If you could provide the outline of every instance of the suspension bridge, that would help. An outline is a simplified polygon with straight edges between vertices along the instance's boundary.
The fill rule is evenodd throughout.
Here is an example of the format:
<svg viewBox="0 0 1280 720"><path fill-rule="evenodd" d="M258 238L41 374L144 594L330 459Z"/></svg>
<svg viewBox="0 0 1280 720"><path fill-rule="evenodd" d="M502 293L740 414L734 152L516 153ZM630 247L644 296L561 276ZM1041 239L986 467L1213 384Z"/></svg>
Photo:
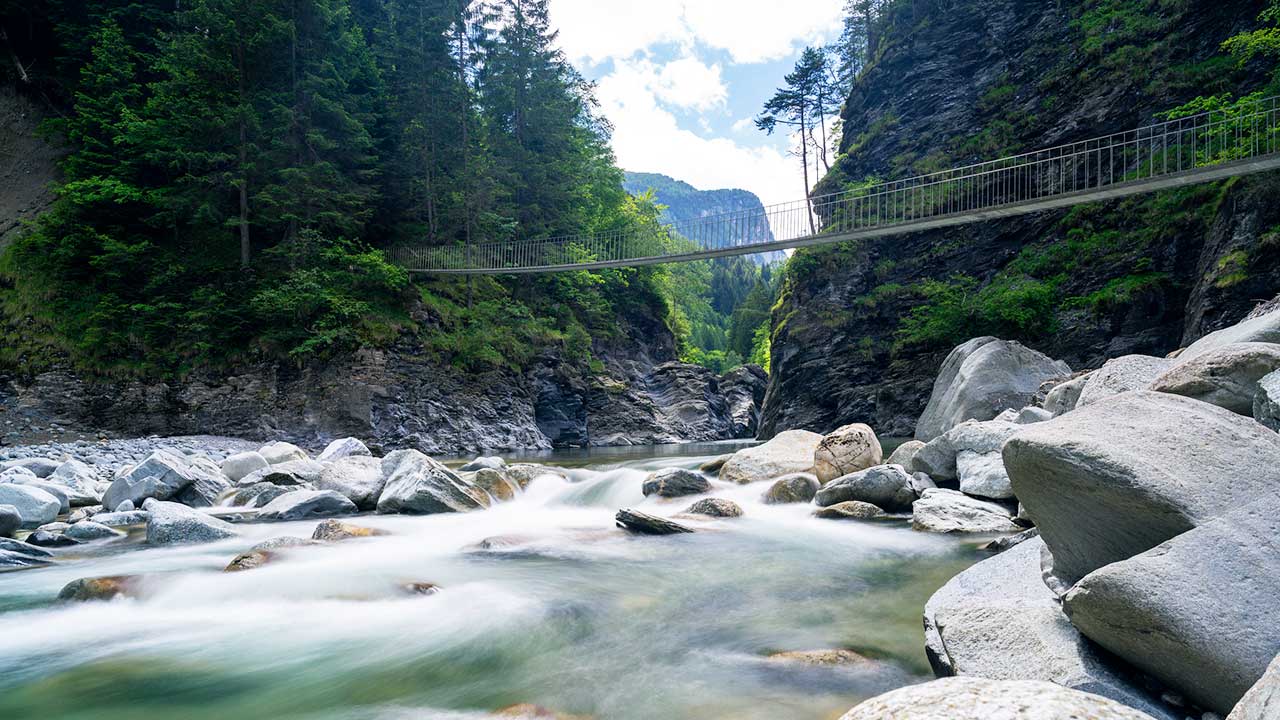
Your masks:
<svg viewBox="0 0 1280 720"><path fill-rule="evenodd" d="M862 186L834 194L766 207L759 211L724 214L633 231L447 246L403 246L391 250L392 258L413 272L463 275L540 273L674 263L887 236L1021 215L1217 180L1280 168L1280 128L1277 123L1278 96L1236 107L1153 124L1133 130L911 178ZM760 240L772 231L773 241Z"/></svg>

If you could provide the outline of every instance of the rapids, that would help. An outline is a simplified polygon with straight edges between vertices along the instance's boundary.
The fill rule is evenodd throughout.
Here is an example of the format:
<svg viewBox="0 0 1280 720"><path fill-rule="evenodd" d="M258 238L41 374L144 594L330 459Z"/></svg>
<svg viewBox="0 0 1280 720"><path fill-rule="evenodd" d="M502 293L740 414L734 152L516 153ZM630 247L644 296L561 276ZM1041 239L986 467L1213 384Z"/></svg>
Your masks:
<svg viewBox="0 0 1280 720"><path fill-rule="evenodd" d="M808 505L765 506L758 500L768 484L714 488L746 510L743 518L701 522L695 535L632 537L613 527L613 514L623 506L669 517L698 499L645 499L639 490L646 473L668 466L695 468L726 445L552 455L538 460L569 467L570 481L541 477L519 498L478 513L417 517L364 515L353 523L389 530L392 535L298 550L283 560L249 572L222 574L229 559L262 539L284 535L309 537L317 522L241 524L242 537L206 545L149 549L136 537L95 546L52 567L0 574L0 717L114 719L388 718L484 718L498 708L522 702L610 720L790 720L834 718L863 698L930 677L923 647L920 613L930 593L981 556L973 541L916 533L905 524L815 520ZM78 577L145 573L143 598L73 604L55 603L59 588ZM877 662L841 668L806 666L765 659L773 651L850 648ZM445 588L436 595L404 597L396 586L421 580Z"/></svg>

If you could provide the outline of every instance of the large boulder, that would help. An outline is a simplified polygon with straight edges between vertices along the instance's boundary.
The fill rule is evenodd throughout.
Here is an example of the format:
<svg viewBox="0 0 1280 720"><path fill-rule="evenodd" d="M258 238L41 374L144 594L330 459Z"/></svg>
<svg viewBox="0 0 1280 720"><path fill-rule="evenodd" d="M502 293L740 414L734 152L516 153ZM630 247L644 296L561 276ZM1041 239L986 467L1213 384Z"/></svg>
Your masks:
<svg viewBox="0 0 1280 720"><path fill-rule="evenodd" d="M366 445L358 439L350 437L333 440L326 447L315 459L319 462L332 462L346 457L359 456L369 457L373 454Z"/></svg>
<svg viewBox="0 0 1280 720"><path fill-rule="evenodd" d="M514 482L522 489L526 488L536 479L540 477L550 477L562 480L568 479L565 473L558 469L536 464L520 463L507 466L503 474Z"/></svg>
<svg viewBox="0 0 1280 720"><path fill-rule="evenodd" d="M656 495L669 498L700 494L709 492L711 488L710 482L703 476L696 472L681 468L664 468L653 473L646 478L642 485L642 492L645 496Z"/></svg>
<svg viewBox="0 0 1280 720"><path fill-rule="evenodd" d="M440 463L415 450L402 450L391 453L382 459L381 466L387 480L376 506L378 513L429 514L451 512L462 512L487 507L489 500L487 494L464 480Z"/></svg>
<svg viewBox="0 0 1280 720"><path fill-rule="evenodd" d="M332 490L296 490L277 497L262 507L257 517L264 520L292 521L354 514L358 512L357 506L345 496Z"/></svg>
<svg viewBox="0 0 1280 720"><path fill-rule="evenodd" d="M1077 410L1114 396L1126 392L1148 389L1154 380L1174 365L1175 361L1163 358L1140 355L1127 355L1107 361L1103 367L1090 373L1076 405Z"/></svg>
<svg viewBox="0 0 1280 720"><path fill-rule="evenodd" d="M1054 416L1062 415L1073 410L1077 406L1079 399L1091 373L1084 373L1053 386L1047 393L1042 408Z"/></svg>
<svg viewBox="0 0 1280 720"><path fill-rule="evenodd" d="M234 537L237 533L233 526L226 522L177 503L149 499L144 502L143 509L149 513L146 522L146 542L152 545L162 545L204 543Z"/></svg>
<svg viewBox="0 0 1280 720"><path fill-rule="evenodd" d="M262 482L268 482L279 485L290 486L309 486L316 482L328 466L324 464L308 459L297 459L271 464L267 467L255 471L241 478L236 484L240 487L246 487Z"/></svg>
<svg viewBox="0 0 1280 720"><path fill-rule="evenodd" d="M83 520L72 525L63 532L66 536L75 540L83 542L117 538L126 534L113 528L91 520Z"/></svg>
<svg viewBox="0 0 1280 720"><path fill-rule="evenodd" d="M874 431L868 425L857 423L841 427L823 437L815 450L813 462L816 476L820 483L826 483L843 476L882 464L883 458L883 451Z"/></svg>
<svg viewBox="0 0 1280 720"><path fill-rule="evenodd" d="M216 505L224 492L231 488L232 484L222 471L219 465L207 457L197 456L189 458L190 468L195 480L173 496L174 500L190 507L210 507Z"/></svg>
<svg viewBox="0 0 1280 720"><path fill-rule="evenodd" d="M795 473L778 478L765 493L761 500L766 504L776 504L807 503L813 500L821 485L817 477L810 473Z"/></svg>
<svg viewBox="0 0 1280 720"><path fill-rule="evenodd" d="M1189 360L1177 363L1154 380L1151 385L1152 390L1185 396L1213 404L1243 415L1252 416L1255 397L1260 391L1259 380L1280 369L1280 344L1268 343L1233 343L1209 350Z"/></svg>
<svg viewBox="0 0 1280 720"><path fill-rule="evenodd" d="M62 506L61 500L45 490L31 485L6 483L0 485L0 505L10 505L21 517L21 525L25 527L36 527L50 522L56 519Z"/></svg>
<svg viewBox="0 0 1280 720"><path fill-rule="evenodd" d="M98 504L102 494L97 490L98 480L96 472L86 464L78 460L71 459L62 463L48 478L48 482L63 486L68 492L70 505L76 507L84 507Z"/></svg>
<svg viewBox="0 0 1280 720"><path fill-rule="evenodd" d="M1280 717L1280 654L1272 662L1263 676L1238 703L1226 720L1274 720Z"/></svg>
<svg viewBox="0 0 1280 720"><path fill-rule="evenodd" d="M337 492L348 498L361 510L374 510L386 481L382 473L381 460L367 455L349 454L340 457L326 465L313 486L318 490L329 490Z"/></svg>
<svg viewBox="0 0 1280 720"><path fill-rule="evenodd" d="M506 469L507 465L505 461L500 457L496 456L480 456L465 464L459 468L459 472L474 472L482 469L501 470Z"/></svg>
<svg viewBox="0 0 1280 720"><path fill-rule="evenodd" d="M926 445L924 442L916 440L908 440L897 447L883 464L897 465L901 465L910 472L915 472L919 470L913 466L914 460L916 456Z"/></svg>
<svg viewBox="0 0 1280 720"><path fill-rule="evenodd" d="M759 481L770 480L792 473L801 472L813 472L815 450L824 437L816 433L802 430L783 431L767 442L757 446L737 451L720 467L719 480L743 484Z"/></svg>
<svg viewBox="0 0 1280 720"><path fill-rule="evenodd" d="M1178 356L1179 361L1187 361L1207 352L1230 344L1263 342L1264 343L1280 343L1280 310L1273 310L1256 316L1252 316L1233 326L1209 334L1184 349Z"/></svg>
<svg viewBox="0 0 1280 720"><path fill-rule="evenodd" d="M257 451L269 464L274 465L289 462L310 459L305 451L293 444L281 441L268 443Z"/></svg>
<svg viewBox="0 0 1280 720"><path fill-rule="evenodd" d="M872 504L890 512L900 512L909 511L917 496L913 486L913 478L903 467L896 465L880 465L839 478L822 487L816 494L816 501L819 506L825 507L848 501L858 501Z"/></svg>
<svg viewBox="0 0 1280 720"><path fill-rule="evenodd" d="M231 455L224 459L221 468L224 474L233 482L237 483L246 476L254 472L267 468L269 464L261 454L255 451L249 451Z"/></svg>
<svg viewBox="0 0 1280 720"><path fill-rule="evenodd" d="M70 495L66 487L49 482L47 480L35 478L22 478L13 481L13 484L37 488L53 496L58 500L59 504L58 514L66 514L70 512Z"/></svg>
<svg viewBox="0 0 1280 720"><path fill-rule="evenodd" d="M1144 391L1123 394L1105 402L1084 407L1045 423L1023 426L1004 446L1003 457L1016 494L1053 552L1055 572L1068 583L1101 567L1137 555L1223 512L1275 491L1280 484L1280 436L1253 421L1216 406L1174 395Z"/></svg>
<svg viewBox="0 0 1280 720"><path fill-rule="evenodd" d="M1099 645L1162 681L1199 705L1225 716L1262 676L1280 648L1280 519L1280 495L1274 485L1266 495L1134 557L1107 565L1082 578L1064 597L1064 607L1073 624Z"/></svg>
<svg viewBox="0 0 1280 720"><path fill-rule="evenodd" d="M1010 422L993 420L984 422L967 421L949 430L945 436L950 447L956 452L955 465L955 475L960 484L960 490L966 494L993 499L1012 499L1014 495L1000 452L1004 443L1021 426Z"/></svg>
<svg viewBox="0 0 1280 720"><path fill-rule="evenodd" d="M1006 409L1018 409L1031 404L1043 382L1071 374L1071 369L1063 362L1054 360L1017 342L986 337L971 340L957 347L948 355L935 382L929 402L917 425L915 439L927 442L941 435L956 425L968 419L990 420Z"/></svg>
<svg viewBox="0 0 1280 720"><path fill-rule="evenodd" d="M1009 510L999 504L974 498L957 491L946 489L930 489L924 491L912 508L912 527L918 531L949 533L1018 533L1022 528L1015 523Z"/></svg>
<svg viewBox="0 0 1280 720"><path fill-rule="evenodd" d="M240 488L231 499L232 505L254 508L261 508L277 498L290 492L297 490L299 488L278 485L266 482L260 482L249 486Z"/></svg>
<svg viewBox="0 0 1280 720"><path fill-rule="evenodd" d="M1057 596L1046 587L1041 576L1042 540L1034 537L978 563L951 579L927 601L924 612L925 641L927 654L937 676L961 675L1000 680L1038 680L1097 694L1160 717L1182 720L1164 711L1156 701L1110 668L1100 653L1071 625L1061 608Z"/></svg>
<svg viewBox="0 0 1280 720"><path fill-rule="evenodd" d="M1259 380L1259 390L1254 400L1253 415L1258 422L1273 430L1280 431L1280 371L1276 371Z"/></svg>
<svg viewBox="0 0 1280 720"><path fill-rule="evenodd" d="M1041 681L1012 681L967 677L952 677L906 687L866 700L842 716L840 720L1154 720L1149 715L1100 696Z"/></svg>
<svg viewBox="0 0 1280 720"><path fill-rule="evenodd" d="M161 449L153 452L139 464L125 470L114 479L104 494L102 500L104 507L114 509L127 499L137 506L141 506L146 499L170 500L195 481L199 472L193 469L188 459L184 456L168 450Z"/></svg>

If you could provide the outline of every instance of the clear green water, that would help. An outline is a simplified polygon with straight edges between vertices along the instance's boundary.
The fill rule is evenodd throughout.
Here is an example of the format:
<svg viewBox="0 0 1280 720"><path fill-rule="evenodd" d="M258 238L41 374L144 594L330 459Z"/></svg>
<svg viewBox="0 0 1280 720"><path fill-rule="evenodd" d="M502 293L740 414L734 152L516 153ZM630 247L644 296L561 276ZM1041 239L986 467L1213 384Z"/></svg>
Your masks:
<svg viewBox="0 0 1280 720"><path fill-rule="evenodd" d="M67 559L57 567L0 575L0 718L168 719L339 718L483 718L500 707L522 702L609 719L794 720L834 718L864 698L928 677L919 614L930 593L981 556L970 541L914 533L902 524L820 521L805 506L765 506L758 501L768 484L717 488L715 493L743 504L745 518L705 523L697 534L662 538L629 536L613 528L613 514L621 506L674 515L694 500L648 501L639 492L644 475L660 466L693 467L724 448L700 446L586 454L564 459L573 480L539 479L519 499L476 514L424 517L367 516L355 522L387 529L394 535L296 551L279 562L247 573L219 572L236 553L270 536L309 536L316 522L246 525L237 539L194 547L148 548L133 538ZM56 604L57 591L74 578L145 572L144 597L102 603ZM851 648L880 662L846 669L793 666L763 659L772 651ZM434 596L403 597L395 587L409 581L436 582L446 590ZM501 551L476 551L473 544L498 535L507 538Z"/></svg>

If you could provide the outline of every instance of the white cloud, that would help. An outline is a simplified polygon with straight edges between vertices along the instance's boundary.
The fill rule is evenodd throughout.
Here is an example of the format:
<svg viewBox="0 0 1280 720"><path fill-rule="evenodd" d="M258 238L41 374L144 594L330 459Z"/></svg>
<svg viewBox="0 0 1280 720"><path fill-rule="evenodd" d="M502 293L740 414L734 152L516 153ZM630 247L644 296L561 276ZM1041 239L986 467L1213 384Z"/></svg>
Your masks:
<svg viewBox="0 0 1280 720"><path fill-rule="evenodd" d="M708 137L680 128L674 115L661 106L642 73L622 71L601 78L597 91L604 112L614 125L613 146L620 165L628 170L664 173L703 189L744 188L756 193L766 205L802 197L803 189L797 161L771 146L746 147L728 138Z"/></svg>
<svg viewBox="0 0 1280 720"><path fill-rule="evenodd" d="M655 88L655 93L660 100L673 105L700 110L706 110L724 103L728 92L723 82L720 65L706 65L693 56L689 55L667 63L658 70Z"/></svg>
<svg viewBox="0 0 1280 720"><path fill-rule="evenodd" d="M839 28L844 0L667 0L648 0L642 4L631 0L555 0L551 4L553 24L561 31L560 44L571 59L595 64L611 58L628 58L640 51L659 43L675 43L687 46L700 45L709 49L727 51L736 63L754 63L778 59L822 37L830 37L833 28Z"/></svg>

